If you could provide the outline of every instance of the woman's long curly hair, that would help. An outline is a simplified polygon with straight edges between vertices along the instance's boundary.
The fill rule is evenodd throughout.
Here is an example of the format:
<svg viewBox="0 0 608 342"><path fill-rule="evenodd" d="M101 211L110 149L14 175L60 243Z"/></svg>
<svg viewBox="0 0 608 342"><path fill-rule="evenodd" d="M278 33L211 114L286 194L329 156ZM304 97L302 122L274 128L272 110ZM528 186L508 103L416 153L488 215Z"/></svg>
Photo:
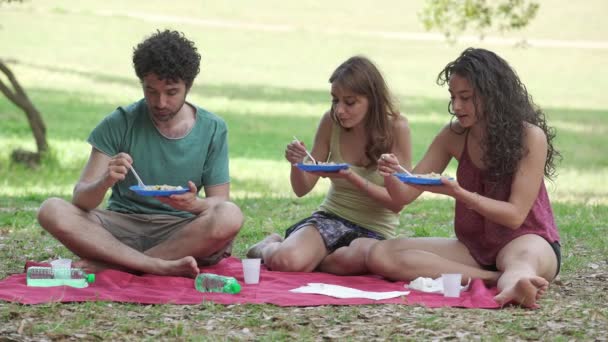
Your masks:
<svg viewBox="0 0 608 342"><path fill-rule="evenodd" d="M200 63L201 57L196 48L193 42L185 38L184 34L176 31L166 30L162 31L158 30L157 32L143 41L134 48L133 55L133 64L137 76L141 81L148 74L154 73L162 80L167 79L176 82L182 79L189 90L200 70Z"/></svg>
<svg viewBox="0 0 608 342"><path fill-rule="evenodd" d="M367 167L375 166L377 161L381 154L390 152L394 142L394 136L391 123L400 115L386 83L379 69L367 58L363 56L353 56L340 65L332 74L329 80L331 84L340 88L351 91L358 95L366 97L369 105L365 121L367 140L365 148L365 154L369 161ZM332 104L331 115L334 122L342 127Z"/></svg>
<svg viewBox="0 0 608 342"><path fill-rule="evenodd" d="M551 180L555 173L555 160L561 156L553 145L555 130L547 125L544 112L535 105L525 86L520 80L516 73L506 61L494 53L485 49L468 48L455 60L447 64L445 68L439 73L437 80L438 85L445 85L453 74L466 78L474 89L473 101L476 108L481 108L482 113L478 113L478 120L484 120L486 131L481 142L483 153L482 161L487 167L488 176L494 181L511 176L515 173L519 162L527 152L523 145L524 126L525 122L538 126L543 130L547 137L548 149L544 170L544 175ZM453 115L452 108L450 101L449 112Z"/></svg>

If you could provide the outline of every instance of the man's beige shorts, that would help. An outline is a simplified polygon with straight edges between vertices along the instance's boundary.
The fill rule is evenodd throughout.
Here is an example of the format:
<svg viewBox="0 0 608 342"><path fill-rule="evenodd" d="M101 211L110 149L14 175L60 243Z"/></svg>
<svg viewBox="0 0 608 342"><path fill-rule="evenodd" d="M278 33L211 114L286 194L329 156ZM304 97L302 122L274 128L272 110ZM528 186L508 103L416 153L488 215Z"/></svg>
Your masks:
<svg viewBox="0 0 608 342"><path fill-rule="evenodd" d="M142 214L127 214L101 209L95 209L90 212L99 219L103 227L121 242L141 252L143 252L167 240L174 234L196 219L196 217L186 218L175 216L158 214L154 215ZM231 255L232 245L232 241L221 249L209 256L205 257L194 256L197 261L199 266L205 266L214 265L224 258Z"/></svg>

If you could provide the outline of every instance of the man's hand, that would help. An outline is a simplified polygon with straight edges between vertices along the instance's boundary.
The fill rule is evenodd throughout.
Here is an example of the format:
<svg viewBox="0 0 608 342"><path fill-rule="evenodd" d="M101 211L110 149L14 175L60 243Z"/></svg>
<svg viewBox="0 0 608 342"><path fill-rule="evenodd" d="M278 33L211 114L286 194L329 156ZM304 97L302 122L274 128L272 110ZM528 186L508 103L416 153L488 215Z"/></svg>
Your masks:
<svg viewBox="0 0 608 342"><path fill-rule="evenodd" d="M103 175L102 182L107 188L111 187L117 182L125 179L133 162L131 156L126 153L122 152L112 157L108 164L107 168Z"/></svg>
<svg viewBox="0 0 608 342"><path fill-rule="evenodd" d="M206 209L204 205L204 200L197 196L197 189L195 185L192 181L188 181L189 192L184 193L172 195L168 197L154 197L161 202L166 204L178 210L186 211L191 213L197 215L202 212Z"/></svg>

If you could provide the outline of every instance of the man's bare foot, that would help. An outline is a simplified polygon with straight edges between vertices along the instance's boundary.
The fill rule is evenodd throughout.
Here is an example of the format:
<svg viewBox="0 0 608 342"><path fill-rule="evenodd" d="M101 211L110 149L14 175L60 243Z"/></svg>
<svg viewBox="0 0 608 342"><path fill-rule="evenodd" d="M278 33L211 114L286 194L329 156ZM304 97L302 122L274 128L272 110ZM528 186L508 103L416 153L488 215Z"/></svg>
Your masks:
<svg viewBox="0 0 608 342"><path fill-rule="evenodd" d="M106 269L111 269L130 272L134 272L125 267L102 262L89 259L81 259L73 263L73 267L82 269L87 273L98 273Z"/></svg>
<svg viewBox="0 0 608 342"><path fill-rule="evenodd" d="M284 240L283 239L280 235L276 233L272 233L262 240L251 247L249 249L246 254L247 258L262 258L262 252L265 247L270 243L277 242L281 242Z"/></svg>
<svg viewBox="0 0 608 342"><path fill-rule="evenodd" d="M183 258L175 260L167 260L156 258L154 267L146 271L142 270L141 271L130 269L124 266L116 265L88 259L84 259L74 262L74 267L80 268L89 273L97 273L107 269L113 269L137 274L146 273L161 275L181 276L193 278L197 276L200 272L196 260L191 256L187 256Z"/></svg>
<svg viewBox="0 0 608 342"><path fill-rule="evenodd" d="M494 300L503 306L511 302L513 302L527 308L532 308L536 307L536 301L545 293L548 288L549 282L543 278L538 276L519 279L513 287L504 289L498 295L494 297Z"/></svg>
<svg viewBox="0 0 608 342"><path fill-rule="evenodd" d="M159 259L162 263L158 270L158 272L154 271L150 272L155 274L164 275L181 276L195 278L200 272L197 263L194 257L190 256L187 256L180 259L174 260L167 260Z"/></svg>

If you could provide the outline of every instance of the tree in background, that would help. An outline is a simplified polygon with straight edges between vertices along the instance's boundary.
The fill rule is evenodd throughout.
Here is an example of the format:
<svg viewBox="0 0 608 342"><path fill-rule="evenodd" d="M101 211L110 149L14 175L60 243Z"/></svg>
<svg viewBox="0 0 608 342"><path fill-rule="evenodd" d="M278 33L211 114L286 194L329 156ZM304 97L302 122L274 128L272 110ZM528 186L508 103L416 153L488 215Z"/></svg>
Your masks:
<svg viewBox="0 0 608 342"><path fill-rule="evenodd" d="M456 41L458 36L467 29L471 28L480 34L482 40L487 30L495 26L500 32L522 29L527 26L536 15L540 6L535 1L517 0L494 0L490 1L482 0L427 0L426 6L419 15L427 31L435 28L442 32L447 39L452 42Z"/></svg>
<svg viewBox="0 0 608 342"><path fill-rule="evenodd" d="M35 139L37 148L37 152L31 152L19 149L13 151L11 155L12 159L17 162L21 162L31 166L35 166L39 164L41 157L48 149L48 144L46 138L46 128L42 117L27 95L22 87L4 60L0 59L0 74L4 75L8 81L8 85L4 83L0 78L0 92L10 100L14 104L24 111ZM22 2L22 0L0 0L0 4L14 2Z"/></svg>

